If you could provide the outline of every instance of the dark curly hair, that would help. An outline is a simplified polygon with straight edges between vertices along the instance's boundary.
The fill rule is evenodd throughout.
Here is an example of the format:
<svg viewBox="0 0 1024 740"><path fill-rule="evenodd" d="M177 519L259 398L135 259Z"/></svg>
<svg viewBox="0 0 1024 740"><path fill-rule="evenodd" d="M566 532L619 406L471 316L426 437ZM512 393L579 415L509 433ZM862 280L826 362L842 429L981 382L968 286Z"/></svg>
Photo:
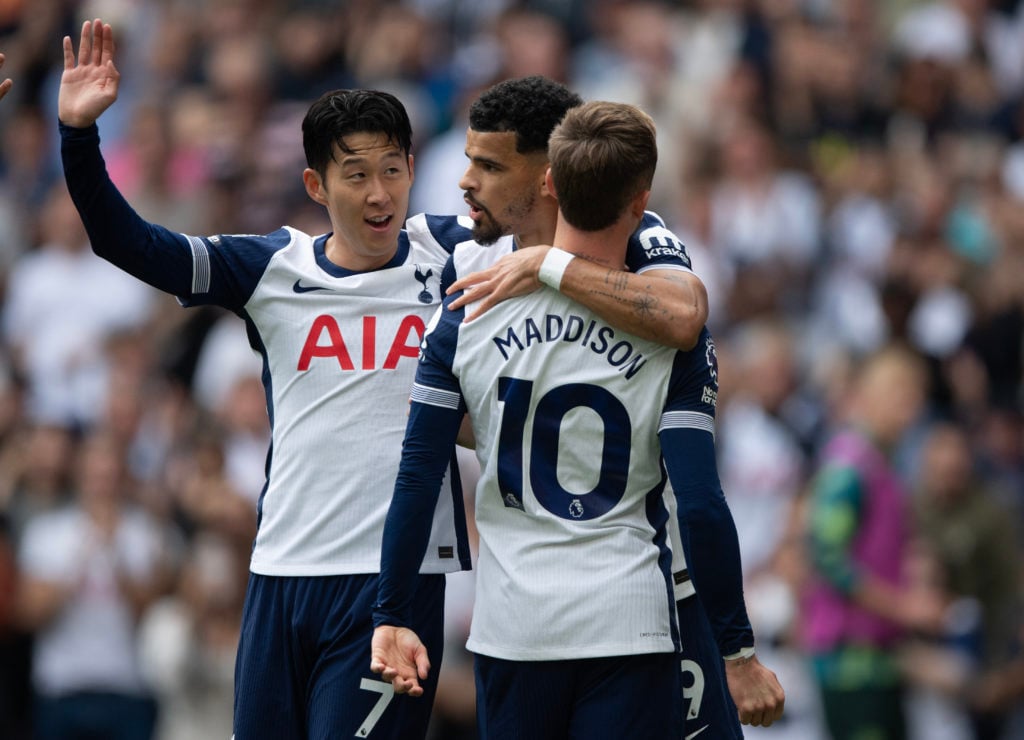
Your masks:
<svg viewBox="0 0 1024 740"><path fill-rule="evenodd" d="M546 152L550 135L567 111L583 103L582 98L561 84L541 75L502 81L487 90L472 104L469 114L469 128L479 132L514 132L516 136L516 149L518 153Z"/></svg>
<svg viewBox="0 0 1024 740"><path fill-rule="evenodd" d="M405 155L409 154L411 146L411 123L405 108L397 98L389 93L374 90L356 89L352 90L335 90L325 93L311 105L302 123L303 143L308 167L324 176L328 164L333 157L333 147L335 143L345 151L344 137L356 133L381 134L396 145Z"/></svg>

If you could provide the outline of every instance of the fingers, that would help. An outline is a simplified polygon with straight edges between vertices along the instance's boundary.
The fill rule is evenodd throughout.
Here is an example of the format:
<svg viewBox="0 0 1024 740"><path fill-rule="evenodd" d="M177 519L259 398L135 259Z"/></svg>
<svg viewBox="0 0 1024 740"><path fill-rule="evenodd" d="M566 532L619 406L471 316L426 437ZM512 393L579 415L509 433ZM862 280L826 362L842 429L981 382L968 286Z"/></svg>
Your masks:
<svg viewBox="0 0 1024 740"><path fill-rule="evenodd" d="M499 302L494 293L490 293L487 297L479 301L477 306L473 312L465 317L463 322L467 323L475 319L483 314L498 302Z"/></svg>
<svg viewBox="0 0 1024 740"><path fill-rule="evenodd" d="M496 275L496 270L492 267L473 272L457 279L446 291L446 295L451 295L460 291L466 291L467 293L490 281L492 276Z"/></svg>
<svg viewBox="0 0 1024 740"><path fill-rule="evenodd" d="M109 24L102 24L102 43L100 51L100 63L105 64L109 62L113 59L115 48L112 26Z"/></svg>
<svg viewBox="0 0 1024 740"><path fill-rule="evenodd" d="M104 31L104 24L98 17L93 23L92 30L91 59L91 63L98 66L101 62Z"/></svg>
<svg viewBox="0 0 1024 740"><path fill-rule="evenodd" d="M78 64L99 66L113 59L115 48L112 26L104 23L98 18L93 21L85 21L82 26L78 55ZM70 69L74 67L74 53L70 37L64 37L63 43L64 61L64 69Z"/></svg>
<svg viewBox="0 0 1024 740"><path fill-rule="evenodd" d="M781 718L784 711L785 697L780 686L777 691L771 691L771 696L766 696L760 700L751 702L739 712L741 724L747 725L768 727Z"/></svg>
<svg viewBox="0 0 1024 740"><path fill-rule="evenodd" d="M83 65L88 63L91 57L92 47L92 25L91 21L84 21L82 28L79 47L78 64Z"/></svg>
<svg viewBox="0 0 1024 740"><path fill-rule="evenodd" d="M467 290L473 286L481 277L482 270L481 272L475 272L456 280L446 291L446 295L451 295L461 290Z"/></svg>
<svg viewBox="0 0 1024 740"><path fill-rule="evenodd" d="M421 680L425 680L429 674L430 667L430 663L425 650L424 650L417 654L416 659L417 675Z"/></svg>
<svg viewBox="0 0 1024 740"><path fill-rule="evenodd" d="M12 79L8 78L0 82L0 100L9 92L13 85Z"/></svg>
<svg viewBox="0 0 1024 740"><path fill-rule="evenodd" d="M64 67L65 71L72 70L75 66L75 60L72 42L69 36L64 36L63 41L63 47Z"/></svg>
<svg viewBox="0 0 1024 740"><path fill-rule="evenodd" d="M400 678L397 678L391 682L396 693L401 694L408 694L413 697L423 696L423 687L414 679L405 680Z"/></svg>
<svg viewBox="0 0 1024 740"><path fill-rule="evenodd" d="M466 290L462 295L452 301L448 306L449 310L455 311L464 306L470 302L470 291ZM450 295L452 291L450 289L448 293Z"/></svg>

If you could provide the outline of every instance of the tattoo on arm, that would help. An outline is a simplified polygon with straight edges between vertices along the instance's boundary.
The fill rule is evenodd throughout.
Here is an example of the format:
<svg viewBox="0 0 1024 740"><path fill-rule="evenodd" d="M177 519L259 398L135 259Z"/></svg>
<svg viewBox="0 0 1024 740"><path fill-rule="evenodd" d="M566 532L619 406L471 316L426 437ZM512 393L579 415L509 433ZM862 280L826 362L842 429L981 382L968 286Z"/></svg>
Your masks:
<svg viewBox="0 0 1024 740"><path fill-rule="evenodd" d="M635 289L634 294L629 293L630 274L619 270L607 270L602 287L595 287L589 291L593 294L609 298L619 303L626 304L632 306L638 318L645 322L651 320L655 313L658 306L658 300L653 291L650 282Z"/></svg>

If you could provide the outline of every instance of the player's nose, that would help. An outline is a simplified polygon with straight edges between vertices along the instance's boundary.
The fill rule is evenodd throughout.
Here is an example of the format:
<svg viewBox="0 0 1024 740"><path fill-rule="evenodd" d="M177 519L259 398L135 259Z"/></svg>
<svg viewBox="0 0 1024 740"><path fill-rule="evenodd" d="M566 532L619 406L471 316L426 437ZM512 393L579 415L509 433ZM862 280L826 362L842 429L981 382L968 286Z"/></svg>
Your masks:
<svg viewBox="0 0 1024 740"><path fill-rule="evenodd" d="M372 178L367 194L367 202L376 205L386 204L390 199L390 192L381 178Z"/></svg>

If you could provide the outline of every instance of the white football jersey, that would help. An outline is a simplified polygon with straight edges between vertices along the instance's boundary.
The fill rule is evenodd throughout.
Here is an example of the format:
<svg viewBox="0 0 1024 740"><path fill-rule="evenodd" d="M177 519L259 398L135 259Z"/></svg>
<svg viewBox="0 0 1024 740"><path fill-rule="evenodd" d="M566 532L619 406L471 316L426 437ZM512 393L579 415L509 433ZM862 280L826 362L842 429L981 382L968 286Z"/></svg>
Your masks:
<svg viewBox="0 0 1024 740"><path fill-rule="evenodd" d="M238 292L238 283L253 282L248 298L238 312L247 323L251 343L262 355L272 434L265 488L259 500L258 527L251 563L253 573L281 576L307 576L379 572L382 530L395 483L420 343L427 322L441 301L440 276L450 251L431 235L426 216L409 220L394 260L379 270L353 273L330 263L323 252L324 237L315 238L288 227L268 236L188 237L193 250L193 289L186 303L232 303L223 294ZM434 517L430 546L421 572L437 573L470 568L470 556L465 534L461 488L453 458Z"/></svg>
<svg viewBox="0 0 1024 740"><path fill-rule="evenodd" d="M671 391L678 352L612 328L585 309L551 289L544 288L526 297L508 300L466 325L460 312L440 311L423 342L425 359L435 371L421 365L413 400L457 409L461 393L472 420L482 472L474 501L480 536L476 599L468 649L508 660L555 660L671 651L678 648L668 510L664 496L666 482L658 433L664 412L675 404Z"/></svg>
<svg viewBox="0 0 1024 740"><path fill-rule="evenodd" d="M674 234L666 228L659 215L647 211L643 221L631 240L627 260L630 268L639 274L652 269L670 269L691 272L690 261L685 248ZM452 254L452 264L457 278L489 267L516 248L513 236L504 236L489 247L482 246L474 241L467 241L456 244ZM665 490L665 500L671 514L669 531L673 557L672 567L676 601L687 598L696 593L693 584L689 577L679 532L675 498L669 482Z"/></svg>

